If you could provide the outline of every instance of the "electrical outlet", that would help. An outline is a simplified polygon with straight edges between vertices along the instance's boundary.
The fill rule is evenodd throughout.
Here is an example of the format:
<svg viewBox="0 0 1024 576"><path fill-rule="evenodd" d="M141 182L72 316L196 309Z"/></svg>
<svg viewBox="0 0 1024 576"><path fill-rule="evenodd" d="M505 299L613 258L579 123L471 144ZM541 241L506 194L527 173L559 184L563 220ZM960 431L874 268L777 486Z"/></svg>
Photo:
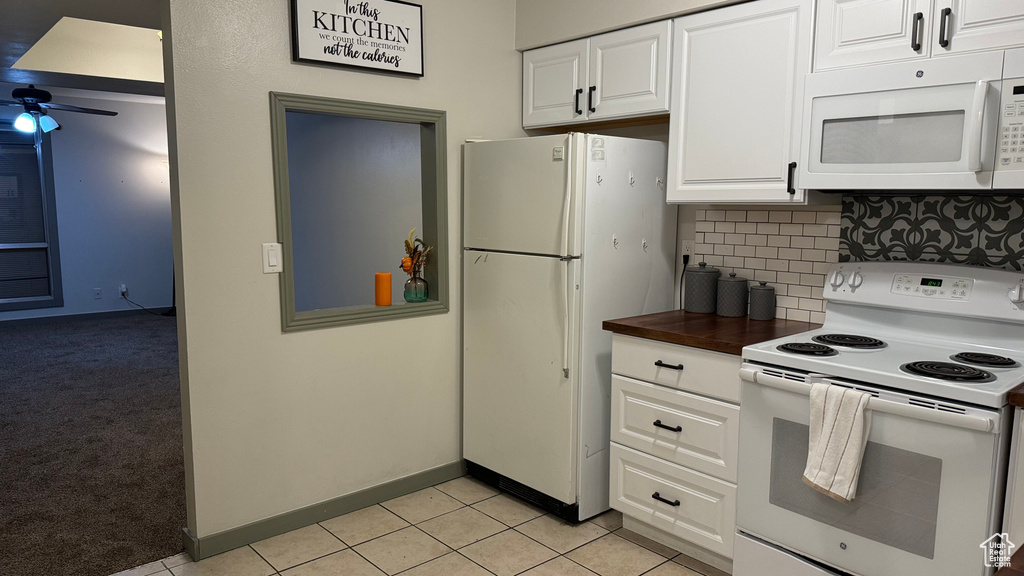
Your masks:
<svg viewBox="0 0 1024 576"><path fill-rule="evenodd" d="M102 289L100 288L94 288L93 291L93 298L96 299L102 299Z"/></svg>
<svg viewBox="0 0 1024 576"><path fill-rule="evenodd" d="M692 258L694 251L694 242L690 240L685 240L681 242L680 249L680 261L682 256L688 256Z"/></svg>
<svg viewBox="0 0 1024 576"><path fill-rule="evenodd" d="M126 285L127 284L122 283L119 287L119 291L120 297L125 298L127 297L128 291Z"/></svg>

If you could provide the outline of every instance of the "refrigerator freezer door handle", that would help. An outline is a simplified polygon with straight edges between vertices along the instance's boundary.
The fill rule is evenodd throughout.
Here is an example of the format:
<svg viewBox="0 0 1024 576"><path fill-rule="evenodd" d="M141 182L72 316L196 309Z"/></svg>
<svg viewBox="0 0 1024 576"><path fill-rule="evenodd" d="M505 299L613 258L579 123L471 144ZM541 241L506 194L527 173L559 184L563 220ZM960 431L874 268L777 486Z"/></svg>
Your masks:
<svg viewBox="0 0 1024 576"><path fill-rule="evenodd" d="M563 377L567 379L569 375L570 336L569 314L570 296L568 285L569 279L569 268L571 264L571 258L568 258L569 250L569 239L570 207L572 198L573 174L574 157L573 142L573 136L569 135L567 139L567 157L570 161L566 162L566 185L563 210L563 231L562 260L566 262L562 270L563 313Z"/></svg>

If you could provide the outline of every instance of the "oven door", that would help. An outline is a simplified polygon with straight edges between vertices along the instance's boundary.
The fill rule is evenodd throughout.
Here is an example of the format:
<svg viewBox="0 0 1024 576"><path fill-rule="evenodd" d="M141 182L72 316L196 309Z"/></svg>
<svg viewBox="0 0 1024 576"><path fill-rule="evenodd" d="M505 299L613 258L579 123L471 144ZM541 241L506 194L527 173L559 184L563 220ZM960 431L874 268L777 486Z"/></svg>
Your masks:
<svg viewBox="0 0 1024 576"><path fill-rule="evenodd" d="M808 75L805 85L804 167L797 184L808 189L991 189L1000 106L1002 53L994 52L920 62L903 63Z"/></svg>
<svg viewBox="0 0 1024 576"><path fill-rule="evenodd" d="M928 575L937 576L982 576L992 571L984 566L980 545L995 532L1001 475L1002 425L1007 419L1000 412L969 407L964 415L951 412L955 405L943 403L944 409L922 407L922 399L899 403L911 397L858 385L858 389L881 393L868 403L873 416L856 496L851 503L841 503L815 491L801 481L808 451L809 379L803 374L745 363L741 372L741 416L737 528L847 573L866 576Z"/></svg>

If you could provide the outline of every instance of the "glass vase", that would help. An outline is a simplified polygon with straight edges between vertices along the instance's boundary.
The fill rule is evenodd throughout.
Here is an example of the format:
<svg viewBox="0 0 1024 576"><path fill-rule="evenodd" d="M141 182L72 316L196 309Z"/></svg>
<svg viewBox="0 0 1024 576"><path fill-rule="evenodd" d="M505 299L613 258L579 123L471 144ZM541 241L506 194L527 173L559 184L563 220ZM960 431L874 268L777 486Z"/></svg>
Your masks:
<svg viewBox="0 0 1024 576"><path fill-rule="evenodd" d="M424 279L417 276L413 276L404 284L404 297L407 302L414 303L427 301L428 297L428 284Z"/></svg>

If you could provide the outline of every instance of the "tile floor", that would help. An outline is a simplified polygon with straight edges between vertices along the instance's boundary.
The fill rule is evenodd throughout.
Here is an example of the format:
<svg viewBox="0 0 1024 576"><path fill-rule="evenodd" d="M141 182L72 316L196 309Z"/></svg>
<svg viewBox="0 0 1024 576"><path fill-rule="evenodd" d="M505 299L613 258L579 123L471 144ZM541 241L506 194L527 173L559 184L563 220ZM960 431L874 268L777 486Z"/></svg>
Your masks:
<svg viewBox="0 0 1024 576"><path fill-rule="evenodd" d="M726 576L722 572L623 528L620 513L613 511L574 526L467 476L237 549L194 563L184 553L123 572L114 576L378 576L399 574L406 576L595 576Z"/></svg>

